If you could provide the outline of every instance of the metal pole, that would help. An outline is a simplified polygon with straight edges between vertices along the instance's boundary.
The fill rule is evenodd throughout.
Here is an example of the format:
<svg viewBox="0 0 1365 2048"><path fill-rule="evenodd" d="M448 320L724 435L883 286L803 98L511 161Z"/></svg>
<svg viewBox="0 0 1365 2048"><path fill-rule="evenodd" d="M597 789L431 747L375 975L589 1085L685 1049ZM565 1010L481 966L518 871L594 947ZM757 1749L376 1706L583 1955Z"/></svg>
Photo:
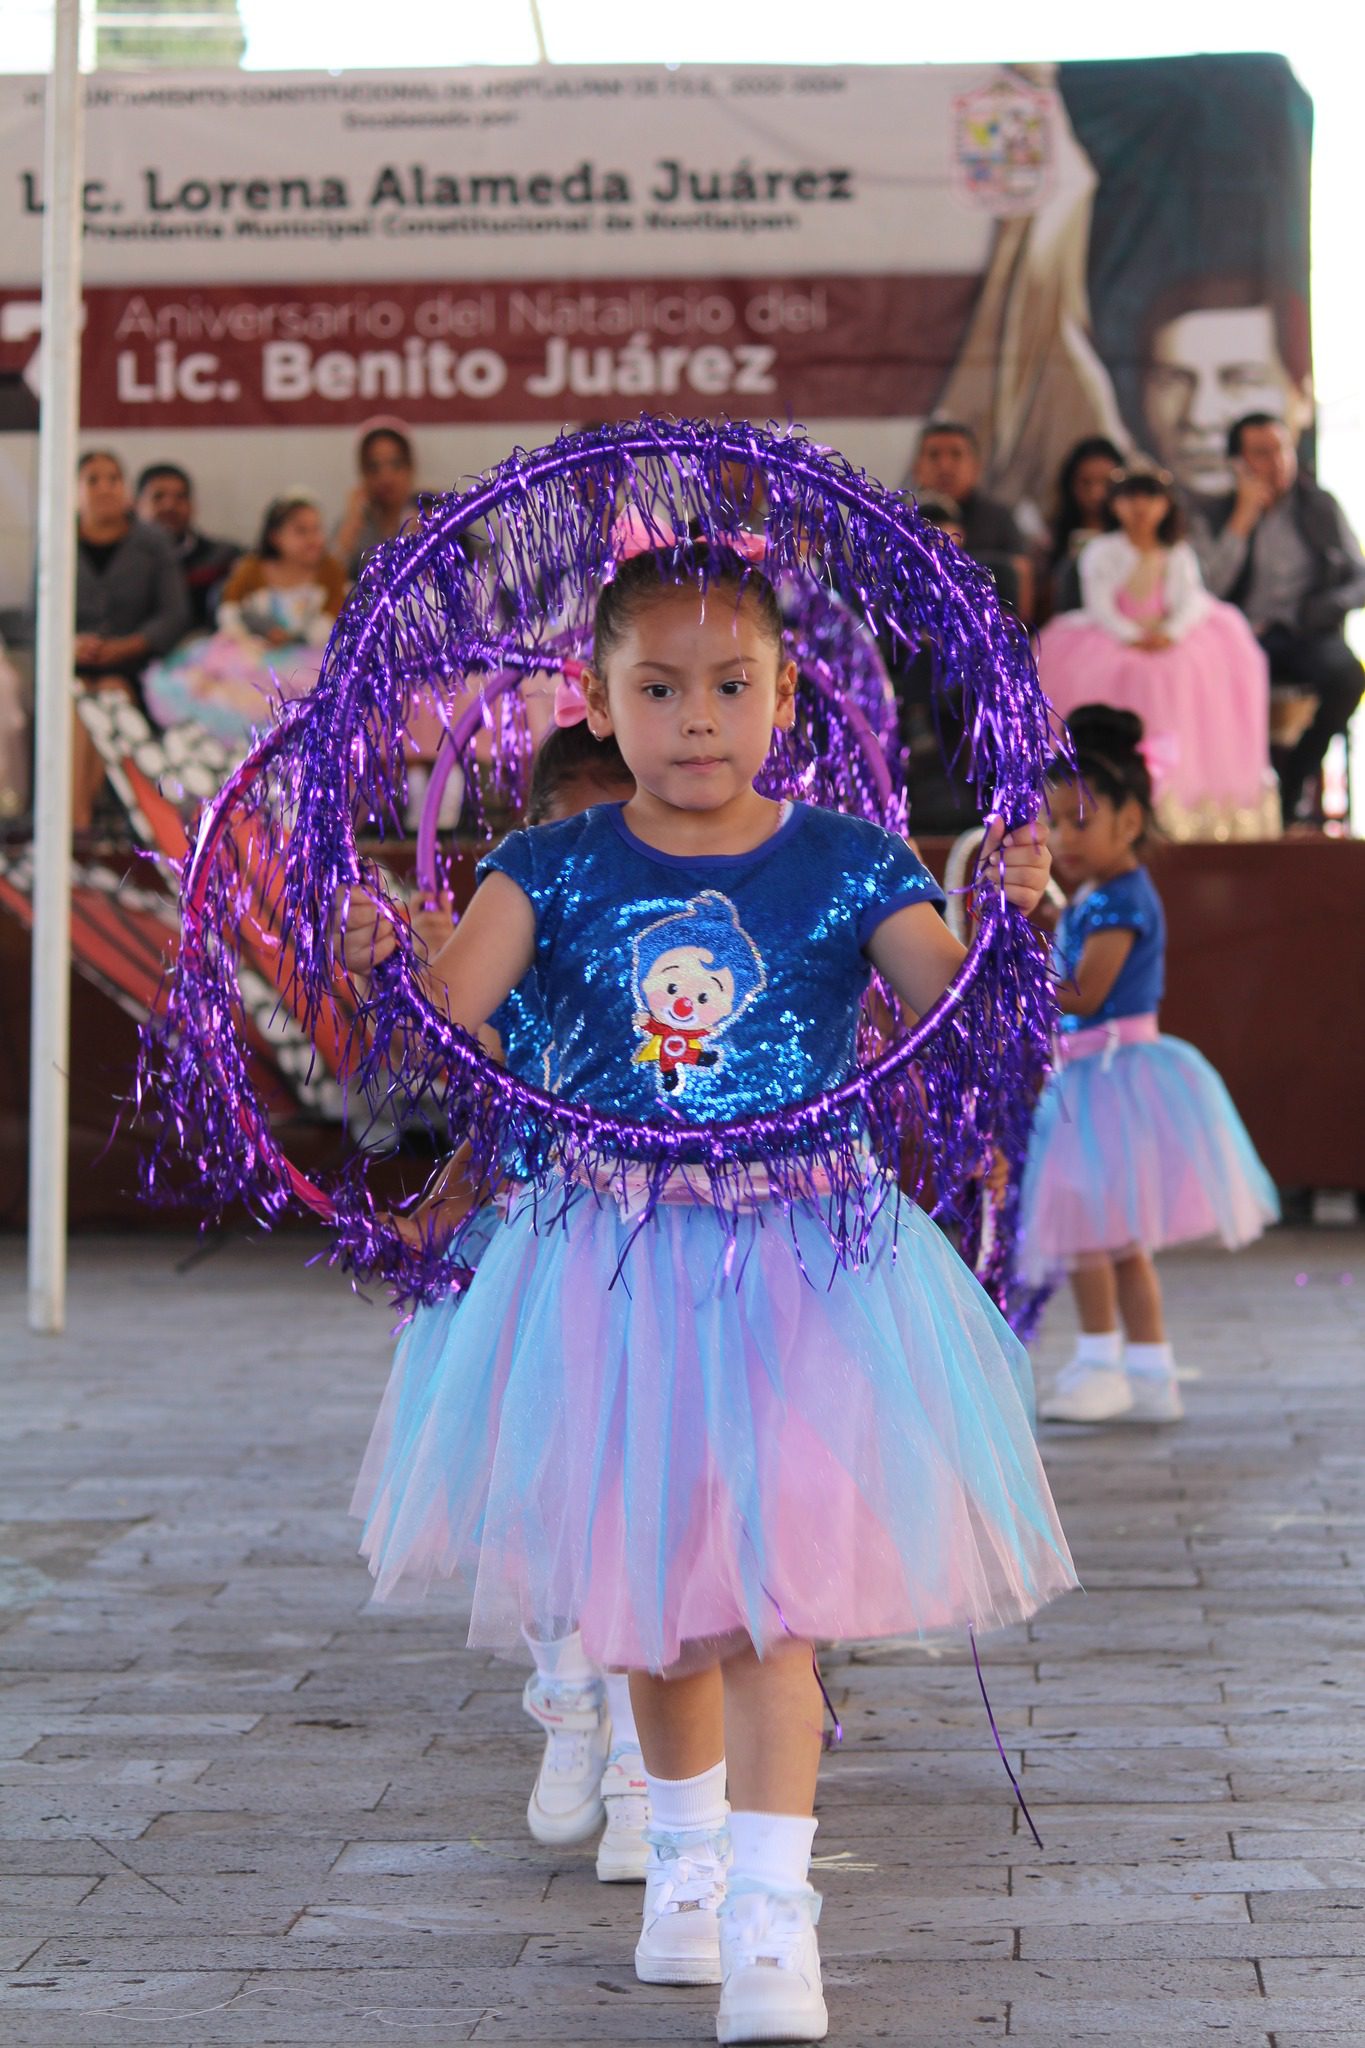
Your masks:
<svg viewBox="0 0 1365 2048"><path fill-rule="evenodd" d="M38 1334L59 1334L65 1326L67 1207L74 597L76 548L74 493L79 409L83 134L82 83L79 68L80 0L55 0L53 64L47 99L45 145L35 707L36 743L28 1212L29 1325Z"/></svg>

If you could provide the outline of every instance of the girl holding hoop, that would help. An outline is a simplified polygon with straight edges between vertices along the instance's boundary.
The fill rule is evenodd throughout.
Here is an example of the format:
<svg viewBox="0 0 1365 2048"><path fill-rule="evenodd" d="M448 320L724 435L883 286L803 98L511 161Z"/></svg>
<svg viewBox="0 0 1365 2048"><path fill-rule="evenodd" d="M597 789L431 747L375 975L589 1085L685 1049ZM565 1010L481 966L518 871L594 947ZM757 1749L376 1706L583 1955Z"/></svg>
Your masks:
<svg viewBox="0 0 1365 2048"><path fill-rule="evenodd" d="M547 1639L528 1632L525 1639L536 1667L523 1689L523 1708L545 1735L544 1749L526 1811L532 1837L546 1845L575 1845L602 1832L596 1855L596 1873L603 1882L634 1882L644 1878L647 1859L648 1795L626 1673L600 1669L586 1654L576 1627ZM635 786L613 740L597 741L586 724L587 704L574 676L565 671L554 693L554 724L532 758L523 824L530 829L565 821L600 803L628 798ZM489 1021L499 1058L537 1083L548 1078L549 1036L532 976ZM463 1222L481 1192L466 1176L468 1146L453 1154L420 1205L394 1221L407 1242L420 1246L426 1238L447 1239ZM502 1210L491 1200L461 1236L460 1261L474 1265L500 1224ZM449 911L416 908L409 912L414 933L425 948L435 951L450 937ZM357 1481L354 1508L363 1517L373 1494L375 1475L367 1463Z"/></svg>
<svg viewBox="0 0 1365 2048"><path fill-rule="evenodd" d="M577 1625L590 1657L629 1670L653 1813L637 1974L648 1983L720 1984L719 2041L820 2041L827 2031L809 1874L822 1718L812 1641L913 1635L1018 1621L1075 1582L1015 1378L1026 1365L1018 1342L927 1215L889 1200L872 1215L864 1258L837 1261L813 1173L808 1199L766 1198L762 1166L740 1160L746 1192L727 1207L678 1167L647 1219L633 1203L630 1172L513 1200L462 1301L419 1311L402 1342L372 1453L373 1487L363 1544L381 1595L460 1570L474 1584L471 1642L504 1648ZM637 785L629 800L506 839L484 862L473 903L423 975L430 1000L472 1033L534 972L554 1045L559 1094L646 1124L722 1122L818 1097L853 1071L858 1005L874 966L914 1012L930 1011L964 958L937 912L942 894L902 840L862 820L761 796L754 787L775 731L791 725L796 680L772 587L750 560L720 544L682 541L629 558L601 592L585 689L592 732L614 737ZM1013 904L1033 908L1050 868L1039 827L1005 835L994 827L987 873ZM343 958L362 974L396 949L394 923L358 890L348 904Z"/></svg>
<svg viewBox="0 0 1365 2048"><path fill-rule="evenodd" d="M1077 1347L1040 1411L1050 1421L1173 1423L1184 1413L1153 1253L1173 1245L1217 1237L1229 1250L1251 1243L1278 1215L1278 1197L1221 1079L1195 1047L1159 1032L1157 1011L1164 989L1166 930L1163 905L1143 861L1153 813L1153 785L1141 720L1131 711L1093 703L1076 708L1069 721L1076 775L1058 776L1052 802L1061 876L1074 892L1058 926L1054 953L1062 1018L1055 1068L1039 1104L1022 1183L1022 1264L1026 1281L1041 1286L1069 1272L1080 1325Z"/></svg>

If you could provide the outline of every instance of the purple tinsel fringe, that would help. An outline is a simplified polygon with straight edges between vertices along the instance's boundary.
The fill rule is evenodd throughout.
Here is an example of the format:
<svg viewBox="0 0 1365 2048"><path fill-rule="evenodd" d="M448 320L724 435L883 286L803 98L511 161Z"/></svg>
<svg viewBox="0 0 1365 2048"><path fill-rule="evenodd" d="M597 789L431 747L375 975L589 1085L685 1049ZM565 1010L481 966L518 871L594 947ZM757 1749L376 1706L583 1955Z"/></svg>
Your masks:
<svg viewBox="0 0 1365 2048"><path fill-rule="evenodd" d="M307 1183L285 1159L250 1081L237 964L244 926L267 895L281 993L315 1029L338 1021L334 905L358 884L383 892L358 855L357 834L397 831L407 793L401 737L417 692L455 694L473 676L559 665L565 645L587 644L595 592L612 569L609 508L631 503L659 526L720 541L739 530L750 477L767 485L767 570L778 583L803 679L799 733L773 749L763 787L839 806L903 831L904 791L894 712L874 636L934 652L937 687L959 698L969 736L971 778L983 808L1019 825L1038 811L1053 740L1024 632L1000 611L990 579L896 496L795 432L645 418L516 452L465 494L429 500L419 528L375 552L338 621L313 695L290 707L205 814L183 880L183 938L164 1017L145 1032L139 1098L154 1135L143 1179L150 1195L179 1193L183 1170L211 1210L242 1199L266 1222L301 1203L329 1221L336 1260L412 1302L448 1295L457 1277L459 1246L407 1245L370 1195L366 1139L323 1188ZM776 1224L799 1199L819 1202L836 1258L856 1262L909 1147L939 1215L959 1223L969 1260L979 1244L981 1171L995 1145L1012 1168L986 1284L1017 1321L1029 1311L1009 1277L1021 1165L1054 1017L1044 947L1023 916L992 894L965 967L932 1013L888 1048L868 1030L859 1073L821 1099L724 1124L636 1126L530 1087L496 1066L424 1001L408 927L349 1028L351 1110L369 1104L376 1129L425 1125L442 1148L468 1143L471 1181L491 1189L509 1155L523 1162L549 1217L631 1164L645 1169L652 1204L675 1164L702 1168L722 1216L736 1215L758 1165L772 1194L763 1211ZM515 690L487 712L507 794L520 784L528 751ZM740 465L747 483L731 497L726 465Z"/></svg>

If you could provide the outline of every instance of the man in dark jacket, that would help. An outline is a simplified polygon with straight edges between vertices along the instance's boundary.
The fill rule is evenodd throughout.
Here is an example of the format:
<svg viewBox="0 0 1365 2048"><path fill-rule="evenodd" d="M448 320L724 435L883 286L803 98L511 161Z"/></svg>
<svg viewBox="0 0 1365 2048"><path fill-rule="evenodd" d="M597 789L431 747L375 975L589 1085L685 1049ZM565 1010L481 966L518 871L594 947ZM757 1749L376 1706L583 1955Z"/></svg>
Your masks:
<svg viewBox="0 0 1365 2048"><path fill-rule="evenodd" d="M162 461L143 468L136 485L136 514L141 522L159 527L169 538L185 582L191 609L191 628L197 632L212 632L222 590L242 550L234 542L204 534L197 528L193 489L189 475L180 465Z"/></svg>
<svg viewBox="0 0 1365 2048"><path fill-rule="evenodd" d="M1320 700L1309 728L1280 765L1281 799L1287 823L1299 814L1310 780L1317 780L1331 738L1344 732L1365 687L1365 671L1343 637L1347 615L1365 602L1365 557L1335 498L1299 470L1293 439L1284 422L1267 413L1250 413L1232 425L1227 443L1238 480L1236 494L1210 505L1192 534L1209 591L1241 608L1264 646L1274 680L1300 684Z"/></svg>
<svg viewBox="0 0 1365 2048"><path fill-rule="evenodd" d="M924 426L918 443L910 480L915 495L949 499L956 504L964 551L992 573L1002 601L1027 621L1032 615L1032 575L1029 550L1011 510L978 489L982 465L976 434L966 423L934 418Z"/></svg>

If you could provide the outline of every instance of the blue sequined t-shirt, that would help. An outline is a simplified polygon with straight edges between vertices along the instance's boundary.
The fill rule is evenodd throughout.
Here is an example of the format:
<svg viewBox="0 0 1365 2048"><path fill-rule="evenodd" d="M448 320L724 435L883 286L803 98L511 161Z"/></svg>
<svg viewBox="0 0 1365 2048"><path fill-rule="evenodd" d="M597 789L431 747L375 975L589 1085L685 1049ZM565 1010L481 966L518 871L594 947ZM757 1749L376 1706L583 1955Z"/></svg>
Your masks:
<svg viewBox="0 0 1365 2048"><path fill-rule="evenodd" d="M1073 978L1087 939L1097 932L1114 929L1132 931L1135 940L1104 1003L1091 1016L1063 1016L1060 1027L1065 1034L1123 1017L1156 1012L1163 993L1166 932L1163 906L1145 868L1139 867L1104 884L1090 888L1067 905L1059 922L1054 945L1054 964L1061 983Z"/></svg>
<svg viewBox="0 0 1365 2048"><path fill-rule="evenodd" d="M554 1088L551 1036L546 1020L538 970L533 969L511 993L488 1021L497 1032L502 1046L504 1064L513 1075L536 1086L549 1090Z"/></svg>
<svg viewBox="0 0 1365 2048"><path fill-rule="evenodd" d="M561 823L512 833L479 866L508 875L530 898L536 917L536 975L554 1055L557 1092L635 1121L709 1121L750 1114L813 1097L846 1078L854 1068L857 1010L871 971L863 949L881 921L902 907L943 902L938 885L901 839L863 821L798 803L770 839L743 855L675 856L654 850L631 833L620 805L602 805Z"/></svg>

